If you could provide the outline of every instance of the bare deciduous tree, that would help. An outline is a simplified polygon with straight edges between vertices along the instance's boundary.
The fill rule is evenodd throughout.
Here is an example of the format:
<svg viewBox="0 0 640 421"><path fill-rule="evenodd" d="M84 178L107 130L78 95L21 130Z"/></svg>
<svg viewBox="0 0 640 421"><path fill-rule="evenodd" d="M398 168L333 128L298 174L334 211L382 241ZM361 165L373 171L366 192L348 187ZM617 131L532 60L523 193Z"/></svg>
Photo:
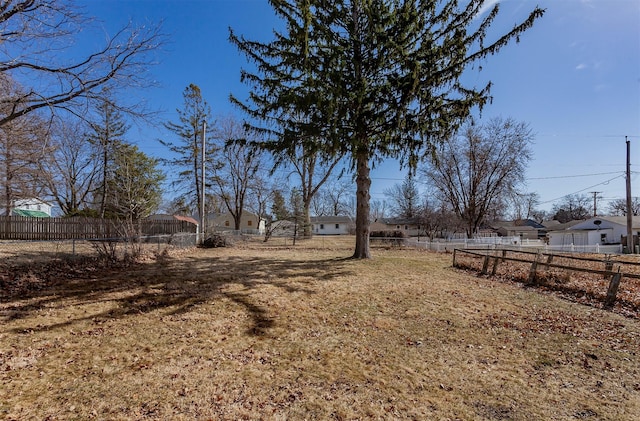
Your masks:
<svg viewBox="0 0 640 421"><path fill-rule="evenodd" d="M246 202L246 196L260 170L264 165L263 159L264 153L249 146L248 138L250 134L245 131L241 122L229 116L218 120L215 136L218 142L219 151L216 156L217 161L213 169L212 186L215 192L222 200L234 220L235 230L239 230L242 216Z"/></svg>
<svg viewBox="0 0 640 421"><path fill-rule="evenodd" d="M41 197L43 193L44 177L40 163L52 152L48 142L47 126L38 116L33 115L15 119L0 127L0 187L2 191L0 197L1 214L9 215L17 200L37 198Z"/></svg>
<svg viewBox="0 0 640 421"><path fill-rule="evenodd" d="M626 216L627 212L627 207L626 198L621 198L609 202L608 206L610 214L614 216ZM640 197L632 197L632 204L631 211L634 216L640 215Z"/></svg>
<svg viewBox="0 0 640 421"><path fill-rule="evenodd" d="M151 79L147 77L147 69L154 61L153 53L164 43L159 26L137 27L127 25L112 36L107 36L103 47L89 53L81 58L67 53L77 37L96 27L93 21L81 13L79 7L71 0L5 0L0 6L0 47L2 54L0 61L0 77L3 83L19 82L23 88L19 91L4 90L0 95L0 127L20 117L38 110L53 112L57 109L63 109L82 117L93 101L102 99L104 87L116 89L148 86ZM139 114L141 107L128 107L128 112Z"/></svg>
<svg viewBox="0 0 640 421"><path fill-rule="evenodd" d="M87 127L81 123L60 122L53 127L51 140L54 150L52 154L45 158L42 163L44 172L47 176L45 180L50 195L59 207L64 215L75 215L81 211L89 209L92 194L97 185L99 174L99 166L96 161L98 151L94 145L87 141Z"/></svg>
<svg viewBox="0 0 640 421"><path fill-rule="evenodd" d="M436 147L428 165L423 171L433 187L439 191L445 201L450 204L453 210L466 224L466 230L469 237L475 234L487 215L496 212L495 203L502 201L506 192L517 191L519 186L524 180L524 172L531 155L530 144L534 136L527 124L518 122L510 118L494 118L484 125L477 125L470 122L464 126L459 134L443 140L442 144Z"/></svg>
<svg viewBox="0 0 640 421"><path fill-rule="evenodd" d="M353 193L353 186L348 182L332 176L317 192L312 199L311 206L314 216L341 216L348 215L349 211L348 199Z"/></svg>
<svg viewBox="0 0 640 421"><path fill-rule="evenodd" d="M553 219L563 223L569 222L575 220L581 220L586 219L591 216L591 201L588 196L579 194L566 195L560 202L553 205L551 212L553 215Z"/></svg>
<svg viewBox="0 0 640 421"><path fill-rule="evenodd" d="M388 200L389 209L393 214L393 216L407 219L416 218L420 212L420 193L416 181L411 175L407 175L404 181L400 184L396 184L390 188L385 189L384 193Z"/></svg>
<svg viewBox="0 0 640 421"><path fill-rule="evenodd" d="M299 180L300 184L300 192L302 203L302 221L303 235L308 238L312 236L312 228L310 220L310 212L313 198L317 195L319 190L329 179L333 172L340 162L342 157L340 156L324 159L319 154L306 150L302 145L294 149L296 154L287 155L288 160Z"/></svg>
<svg viewBox="0 0 640 421"><path fill-rule="evenodd" d="M528 193L522 193L515 191L517 192L511 192L508 196L508 202L510 202L511 215L511 219L518 220L532 218L539 214L537 207L540 201L539 194L534 192Z"/></svg>

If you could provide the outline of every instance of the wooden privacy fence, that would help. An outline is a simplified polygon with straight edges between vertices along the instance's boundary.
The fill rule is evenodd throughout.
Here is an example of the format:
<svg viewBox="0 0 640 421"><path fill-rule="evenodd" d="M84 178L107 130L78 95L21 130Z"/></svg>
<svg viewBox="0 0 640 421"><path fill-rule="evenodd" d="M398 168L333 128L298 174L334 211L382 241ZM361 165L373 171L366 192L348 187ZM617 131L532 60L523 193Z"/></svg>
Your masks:
<svg viewBox="0 0 640 421"><path fill-rule="evenodd" d="M81 217L49 218L42 218L11 216L0 216L0 240L35 240L39 241L73 239L96 239L117 238L140 234L147 235L172 234L185 232L190 233L196 232L196 225L187 221L175 220L152 220L148 219L136 221L132 224L128 224L122 221L105 219Z"/></svg>
<svg viewBox="0 0 640 421"><path fill-rule="evenodd" d="M477 250L455 249L453 255L453 266L478 270L480 275L498 276L512 280L520 281L532 286L539 286L585 296L603 303L605 308L611 308L618 301L621 305L635 311L640 311L640 263L613 259L607 257L603 259L571 256L570 255L508 250L483 251ZM621 285L623 278L625 282Z"/></svg>

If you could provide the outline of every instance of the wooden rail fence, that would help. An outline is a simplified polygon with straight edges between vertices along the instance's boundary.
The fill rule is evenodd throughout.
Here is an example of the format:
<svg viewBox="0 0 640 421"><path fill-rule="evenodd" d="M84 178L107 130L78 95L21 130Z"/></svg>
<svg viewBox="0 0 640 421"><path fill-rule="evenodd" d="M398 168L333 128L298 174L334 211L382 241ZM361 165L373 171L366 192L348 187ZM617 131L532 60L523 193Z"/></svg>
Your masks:
<svg viewBox="0 0 640 421"><path fill-rule="evenodd" d="M148 219L137 221L131 226L121 221L115 220L82 217L54 218L41 218L14 216L0 216L0 240L24 240L39 241L73 239L100 239L125 237L134 233L139 233L145 235L172 234L183 232L191 233L196 232L196 225L185 221L175 220L152 220Z"/></svg>
<svg viewBox="0 0 640 421"><path fill-rule="evenodd" d="M453 256L453 267L469 267L459 262L460 255L471 257L482 262L479 271L480 275L496 276L500 264L504 262L511 262L529 265L528 275L525 284L538 287L541 273L551 269L600 275L603 279L608 280L608 286L604 301L604 308L612 308L616 301L621 281L624 277L629 280L640 280L640 263L634 262L615 260L608 257L604 259L571 256L567 255L536 252L516 251L504 249L491 252L463 249L454 249ZM568 261L570 264L555 263L556 260ZM509 253L515 254L523 257L509 257ZM602 268L584 267L587 265L599 266ZM640 294L636 294L638 299L640 300ZM634 304L640 307L640 302Z"/></svg>

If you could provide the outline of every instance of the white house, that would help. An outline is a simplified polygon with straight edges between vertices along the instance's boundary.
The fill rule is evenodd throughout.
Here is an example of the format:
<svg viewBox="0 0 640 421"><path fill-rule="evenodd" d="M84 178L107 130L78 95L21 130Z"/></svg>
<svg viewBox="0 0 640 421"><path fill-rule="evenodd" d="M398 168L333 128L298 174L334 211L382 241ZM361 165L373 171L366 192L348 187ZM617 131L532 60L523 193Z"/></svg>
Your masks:
<svg viewBox="0 0 640 421"><path fill-rule="evenodd" d="M21 216L50 217L51 217L52 209L52 205L41 200L36 198L31 198L27 199L15 200L15 206L12 212L14 215ZM27 212L20 212L25 211Z"/></svg>
<svg viewBox="0 0 640 421"><path fill-rule="evenodd" d="M351 234L355 227L355 225L351 218L347 216L320 216L316 217L311 217L312 231L314 235L344 235Z"/></svg>
<svg viewBox="0 0 640 421"><path fill-rule="evenodd" d="M240 232L247 234L256 234L261 235L265 233L265 227L266 221L258 216L257 214L244 210L241 217L240 224ZM207 222L206 231L209 232L212 230L217 231L231 231L235 230L235 225L233 216L228 212L221 214L209 214L205 217Z"/></svg>
<svg viewBox="0 0 640 421"><path fill-rule="evenodd" d="M621 237L627 235L627 222L625 217L598 216L578 223L564 230L555 230L548 232L547 237L548 237L550 246L566 246L570 245L579 246L587 246L613 244L621 244ZM632 227L633 235L636 236L640 233L640 217L634 217Z"/></svg>

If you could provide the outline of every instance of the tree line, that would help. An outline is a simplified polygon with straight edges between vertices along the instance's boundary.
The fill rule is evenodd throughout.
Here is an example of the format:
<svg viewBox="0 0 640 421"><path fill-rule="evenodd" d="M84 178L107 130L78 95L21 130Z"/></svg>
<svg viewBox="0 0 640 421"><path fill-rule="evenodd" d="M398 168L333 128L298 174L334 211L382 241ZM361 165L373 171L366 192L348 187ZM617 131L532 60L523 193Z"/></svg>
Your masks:
<svg viewBox="0 0 640 421"><path fill-rule="evenodd" d="M159 141L169 153L168 159L149 158L127 139L130 120L151 118L152 113L139 104L126 104L123 91L152 85L146 75L154 53L166 40L159 26L126 27L107 40L104 47L79 60L60 61L60 47L92 21L66 0L15 0L5 2L0 13L1 37L5 54L0 64L0 122L1 206L6 214L17 198L51 196L65 214L95 213L100 216L138 218L161 207L164 175L161 165L170 170L171 202L162 207L183 213L229 211L238 227L244 208L276 219L294 214L302 219L304 235L310 235L309 215L352 213L356 224L355 258L370 258L368 232L377 206L371 199L371 169L386 159L395 160L413 176L420 174L432 190L429 209L454 213L468 234L473 234L487 217L497 214L507 200L517 204L522 215L529 214L536 196L521 192L533 134L527 124L508 118L480 121L475 112L490 104L490 80L479 87L464 84L462 75L476 69L507 45L518 40L545 12L537 6L519 17L504 34L491 29L500 13L498 3L486 11L482 0L455 1L435 0L268 0L285 28L274 32L273 40L249 40L230 29L230 40L252 65L240 71L240 79L250 88L247 99L231 94L230 101L245 115L243 120L230 116L214 116L197 85L187 85L176 121L162 122L169 135Z"/></svg>

